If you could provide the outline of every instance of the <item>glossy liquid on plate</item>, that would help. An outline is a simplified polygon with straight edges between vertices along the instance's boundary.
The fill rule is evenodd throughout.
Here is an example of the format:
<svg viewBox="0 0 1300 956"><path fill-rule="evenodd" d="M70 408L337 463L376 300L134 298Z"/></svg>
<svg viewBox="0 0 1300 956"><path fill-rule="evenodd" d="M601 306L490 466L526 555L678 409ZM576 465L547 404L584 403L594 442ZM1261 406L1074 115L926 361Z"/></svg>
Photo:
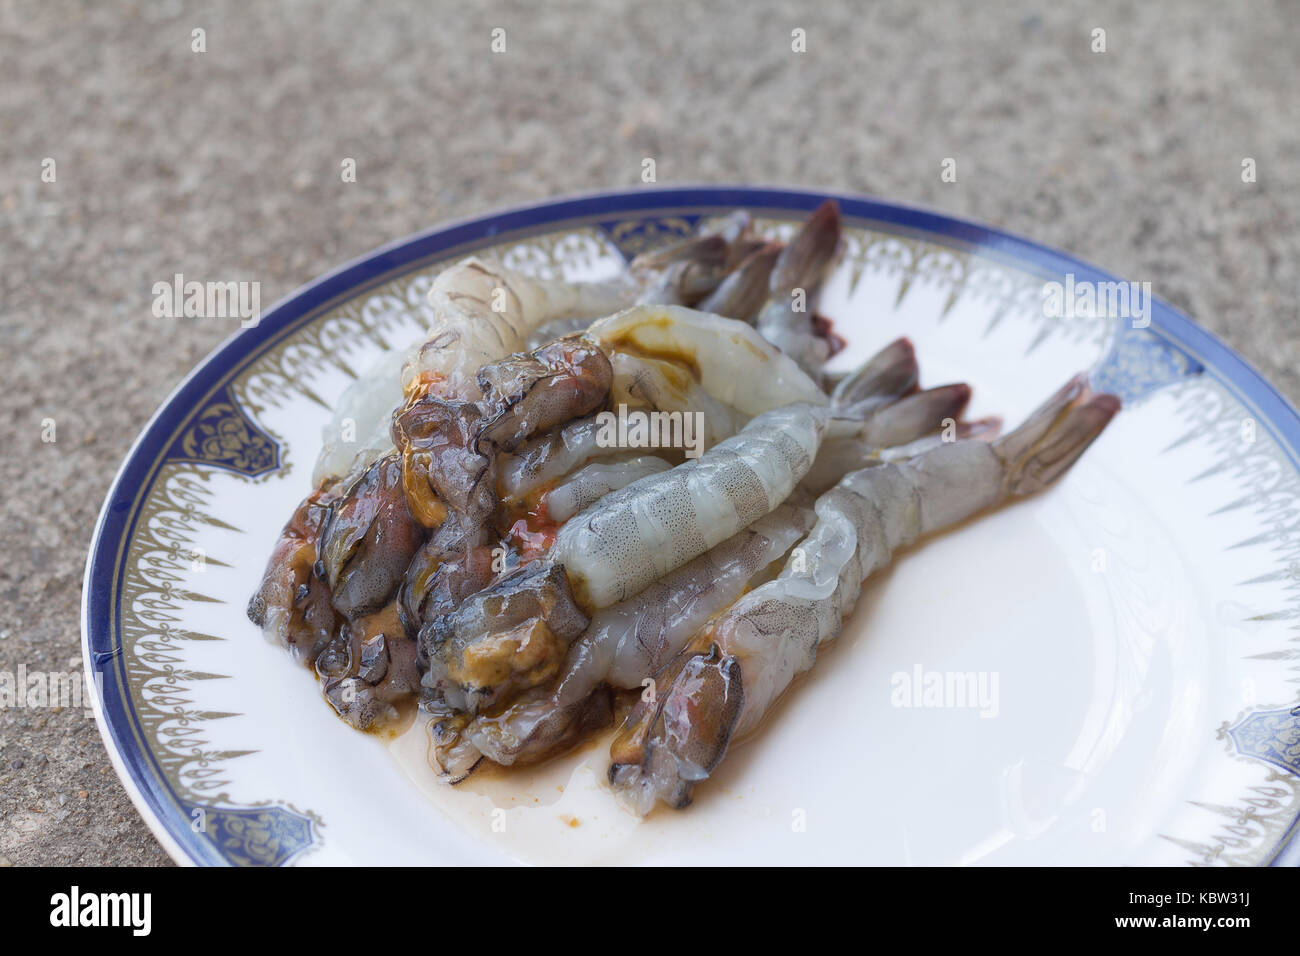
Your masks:
<svg viewBox="0 0 1300 956"><path fill-rule="evenodd" d="M592 740L566 755L537 765L503 769L486 761L465 780L454 786L440 781L428 762L428 718L422 715L387 746L401 769L427 799L454 824L518 860L535 863L591 863L609 861L607 855L635 840L639 823L635 817L620 808L603 781L611 732Z"/></svg>
<svg viewBox="0 0 1300 956"><path fill-rule="evenodd" d="M725 764L686 811L674 811L661 806L643 821L621 807L605 781L614 727L593 738L571 752L536 765L504 769L488 761L462 782L453 786L440 781L428 762L427 718L421 715L407 730L386 744L405 777L453 824L520 862L540 864L616 864L667 858L712 840L719 829L718 814L734 816L740 802L724 778Z"/></svg>

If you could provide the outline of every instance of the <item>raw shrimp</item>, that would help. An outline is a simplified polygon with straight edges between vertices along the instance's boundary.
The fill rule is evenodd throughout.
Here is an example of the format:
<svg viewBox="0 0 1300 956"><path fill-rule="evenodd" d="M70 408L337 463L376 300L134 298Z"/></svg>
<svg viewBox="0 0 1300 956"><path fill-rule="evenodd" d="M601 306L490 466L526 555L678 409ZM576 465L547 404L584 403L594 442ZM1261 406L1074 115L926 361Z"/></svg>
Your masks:
<svg viewBox="0 0 1300 956"><path fill-rule="evenodd" d="M342 719L357 729L364 730L396 720L403 708L410 708L419 689L420 673L416 653L416 644L406 633L395 606L391 605L382 611L353 620L345 621L331 643L314 661L324 697Z"/></svg>
<svg viewBox="0 0 1300 956"><path fill-rule="evenodd" d="M436 384L437 393L447 398L478 399L483 393L477 380L480 369L511 354L525 350L528 331L554 318L607 315L625 306L634 291L624 279L583 283L534 278L472 257L439 273L428 294L435 316L425 340L410 350L401 377L402 392L408 395L422 383Z"/></svg>
<svg viewBox="0 0 1300 956"><path fill-rule="evenodd" d="M499 462L498 481L498 495L503 502L514 502L537 490L559 481L566 475L607 451L603 449L598 439L602 427L594 416L574 421L546 435L540 436L520 446L514 453L502 455Z"/></svg>
<svg viewBox="0 0 1300 956"><path fill-rule="evenodd" d="M331 422L323 430L324 443L313 474L314 484L358 470L393 449L386 440L389 419L404 401L431 388L442 398L473 401L483 396L476 378L481 367L527 348L530 331L549 320L578 316L592 319L612 313L635 301L636 285L627 276L603 282L575 283L534 278L472 257L446 269L435 278L428 297L435 316L427 334L403 353L388 352L342 395ZM362 437L361 446L345 439L349 434Z"/></svg>
<svg viewBox="0 0 1300 956"><path fill-rule="evenodd" d="M728 281L746 259L765 243L748 236L749 214L740 213L727 218L715 232L687 238L638 256L629 265L630 280L638 290L634 304L670 304L694 306L705 296L712 296L720 282ZM591 324L591 317L567 317L548 321L535 328L529 345L538 345L566 335L585 331Z"/></svg>
<svg viewBox="0 0 1300 956"><path fill-rule="evenodd" d="M647 814L658 800L677 808L689 804L695 784L708 777L723 757L731 740L751 731L795 675L812 667L819 646L837 636L866 576L888 564L897 549L1012 498L1042 490L1065 472L1107 425L1121 404L1114 395L1090 395L1085 377L1079 375L1041 407L1019 429L997 440L945 443L909 461L852 472L816 502L817 523L776 579L751 591L705 628L656 678L658 691L652 700L641 700L629 715L612 746L609 779L622 801L639 814Z"/></svg>
<svg viewBox="0 0 1300 956"><path fill-rule="evenodd" d="M828 406L803 403L775 409L755 418L744 430L697 458L666 472L652 474L610 494L560 527L544 560L501 577L491 589L504 602L515 589L532 589L538 564L557 570L565 588L553 584L539 618L526 624L550 648L556 631L546 614L569 603L569 592L587 614L627 598L774 510L788 497L811 464L829 415ZM519 674L501 674L494 648L513 640L523 624L515 621L504 633L490 617L462 607L448 620L427 621L419 633L420 649L430 665L423 682L433 696L450 700L456 709L472 713L479 704L500 701L499 684L519 685ZM533 671L530 653L511 657L522 670Z"/></svg>
<svg viewBox="0 0 1300 956"><path fill-rule="evenodd" d="M734 601L759 572L779 556L804 532L812 498L798 488L783 505L732 537L650 585L638 595L601 612L582 638L570 648L565 671L552 694L538 685L497 716L440 722L432 754L442 773L462 777L478 759L477 741L496 762L509 763L521 756L532 760L565 744L582 727L589 727L606 708L601 701L587 699L606 680L618 687L630 687L665 661L706 617ZM904 397L898 404L922 402L932 413L928 423L909 410L899 420L913 423L914 434L901 433L896 425L882 428L910 440L934 430L947 416L960 414L969 390L946 387ZM915 381L914 373L880 377L878 381L909 393ZM911 348L896 344L885 351L901 366L915 366ZM892 406L885 405L874 417L887 418ZM656 666L648 666L644 654L652 654ZM746 573L737 572L744 557ZM485 642L492 647L497 640L489 636Z"/></svg>
<svg viewBox="0 0 1300 956"><path fill-rule="evenodd" d="M629 266L629 272L641 289L638 301L647 304L665 304L692 305L715 289L726 273L728 260L728 242L721 234L683 240L638 256Z"/></svg>
<svg viewBox="0 0 1300 956"><path fill-rule="evenodd" d="M342 480L362 472L378 459L395 451L388 427L392 416L402 403L401 372L406 360L406 349L399 348L383 353L362 376L347 386L336 403L330 420L322 429L322 446L313 469L312 482L317 488L330 481Z"/></svg>
<svg viewBox="0 0 1300 956"><path fill-rule="evenodd" d="M831 353L831 342L821 334L813 321L816 302L823 284L841 248L841 224L837 205L828 200L813 213L778 257L770 276L768 300L759 313L756 322L758 331L816 380L820 380L822 366Z"/></svg>
<svg viewBox="0 0 1300 956"><path fill-rule="evenodd" d="M583 337L608 355L613 371L610 404L666 412L700 412L705 418L704 444L708 447L734 435L750 417L793 402L827 403L827 395L790 360L744 323L680 307L638 306L594 323ZM622 454L625 450L600 445L600 424L593 419L583 419L519 447L514 454L503 457L498 476L501 500L514 501L561 478L597 458ZM876 360L897 377L915 381L916 367L910 343L894 344Z"/></svg>
<svg viewBox="0 0 1300 956"><path fill-rule="evenodd" d="M730 536L785 500L811 467L831 419L830 406L798 403L779 407L754 418L737 435L717 445L698 460L640 480L608 496L561 528L548 558L564 566L582 603L598 609L633 595L653 581ZM902 414L871 418L856 427L859 439L887 445L909 440L935 426L929 422L937 406L943 418L960 413L970 395L968 386L958 385L902 400Z"/></svg>
<svg viewBox="0 0 1300 956"><path fill-rule="evenodd" d="M570 647L565 669L552 690L536 687L498 715L478 717L457 734L444 730L432 755L441 772L459 777L466 774L481 754L501 764L539 759L572 743L581 728L590 727L606 703L589 699L603 682L621 689L636 688L647 675L655 673L708 618L730 605L812 525L812 498L801 486L780 507L721 544L650 585L636 596L597 613L586 633ZM913 412L904 416L915 423L916 435L925 435L950 414L959 414L965 398L950 386L902 399L902 403L926 396L935 417L923 424ZM871 451L875 461L901 460L911 453L927 450L942 439L927 435L899 448Z"/></svg>
<svg viewBox="0 0 1300 956"><path fill-rule="evenodd" d="M697 458L662 474L648 476L610 495L561 528L547 559L564 567L580 600L586 607L603 608L635 594L655 580L731 536L784 501L813 463L829 418L828 406L799 403L776 408L753 419L744 429Z"/></svg>
<svg viewBox="0 0 1300 956"><path fill-rule="evenodd" d="M574 599L564 568L541 561L527 566L476 593L451 614L437 617L422 629L420 639L431 658L430 678L424 683L440 692L439 698L457 712L468 715L556 676L568 646L586 627L589 619Z"/></svg>
<svg viewBox="0 0 1300 956"><path fill-rule="evenodd" d="M639 455L628 459L593 463L585 466L544 495L541 500L550 519L561 525L579 512L589 507L608 494L649 475L669 470L672 466L667 460L653 455Z"/></svg>
<svg viewBox="0 0 1300 956"><path fill-rule="evenodd" d="M340 490L334 486L314 492L302 502L282 531L271 554L263 580L248 604L247 614L269 640L290 650L295 658L310 664L329 642L338 625L338 616L333 606L330 591L323 579L314 573L317 561L317 541L330 512L330 503Z"/></svg>
<svg viewBox="0 0 1300 956"><path fill-rule="evenodd" d="M606 404L611 376L609 362L597 347L573 338L482 366L475 378L481 399L467 402L428 393L405 404L391 426L397 451L376 460L355 479L332 483L329 495L313 494L287 525L248 613L274 637L295 648L320 673L324 695L346 720L363 729L388 716L420 687L414 636L426 618L437 618L488 585L492 576L489 557L497 502L494 466L498 452Z"/></svg>
<svg viewBox="0 0 1300 956"><path fill-rule="evenodd" d="M812 508L786 503L719 545L657 581L636 596L599 612L579 639L572 644L554 689L540 684L497 716L481 716L461 728L438 727L431 755L439 772L455 781L464 777L484 755L501 765L540 759L574 742L603 714L602 727L612 720L608 695L596 696L604 684L638 687L642 676L658 669L714 614L733 603L748 582L774 562L812 526Z"/></svg>
<svg viewBox="0 0 1300 956"><path fill-rule="evenodd" d="M727 275L714 291L699 304L700 310L753 324L757 314L768 298L772 273L784 248L782 244L773 242L763 244L748 255L733 272Z"/></svg>
<svg viewBox="0 0 1300 956"><path fill-rule="evenodd" d="M442 272L429 295L435 319L427 336L406 352L384 355L379 374L356 384L341 402L318 467L319 489L287 526L250 613L315 664L327 700L355 727L380 723L421 690L452 766L474 756L474 739L515 703L550 702L522 753L536 754L612 717L609 688L669 659L705 619L772 575L768 565L811 525L813 495L847 470L928 449L925 445L883 454L875 446L915 440L964 407L969 390L953 385L916 394L916 366L910 343L897 342L827 395L818 383L829 344L812 316L817 295L839 247L839 219L830 206L817 211L787 247L754 236L747 215L732 216L711 233L636 258L626 276L595 284L532 279L475 258ZM653 455L602 438L598 411L618 406L657 415L698 414L705 454L682 464L683 448L658 448ZM566 670L584 633L614 629L614 609L658 593L660 606L679 609L654 642L644 629L600 670ZM586 330L524 353L536 335L562 326ZM551 700L552 685L584 690L577 699ZM348 418L362 441L344 443L340 426ZM495 556L503 534L508 547L503 577ZM665 581L691 604L671 605ZM735 319L686 308L701 302ZM793 359L760 334L789 347Z"/></svg>
<svg viewBox="0 0 1300 956"><path fill-rule="evenodd" d="M532 335L545 327L551 334L544 341L581 329L598 317L610 315L639 301L692 305L718 285L727 269L731 246L725 233L687 239L635 259L626 274L605 280L580 282L535 278L474 256L455 264L436 276L428 295L434 318L426 334L408 348L384 353L367 373L344 392L329 423L323 430L323 445L313 473L313 483L319 486L325 479L358 472L391 450L386 423L403 401L432 388L443 397L470 401L481 396L475 377L483 365L535 346Z"/></svg>
<svg viewBox="0 0 1300 956"><path fill-rule="evenodd" d="M909 339L903 337L891 343L853 372L841 379L832 392L830 398L832 406L842 409L861 407L866 403L887 401L898 395L904 395L917 385L918 368L914 358L914 347Z"/></svg>
<svg viewBox="0 0 1300 956"><path fill-rule="evenodd" d="M847 473L883 463L894 463L913 458L945 442L980 438L990 441L1001 429L1001 418L989 417L972 421L954 421L953 414L942 414L935 420L942 429L933 434L887 447L872 446L853 436L830 436L824 442L812 467L800 484L801 489L817 495L827 491ZM937 400L946 397L956 400L958 394L952 385L919 394L927 396L934 393Z"/></svg>
<svg viewBox="0 0 1300 956"><path fill-rule="evenodd" d="M681 307L640 305L594 323L584 336L602 348L615 366L615 401L620 387L618 356L639 356L663 359L684 370L698 387L714 399L752 416L786 404L804 402L827 404L828 398L818 385L792 361L743 322ZM677 395L651 394L644 399L663 409L682 407L694 396L686 391L687 382L676 383Z"/></svg>
<svg viewBox="0 0 1300 956"><path fill-rule="evenodd" d="M517 447L537 431L550 430L573 418L585 416L607 403L611 377L610 363L599 349L578 338L564 340L484 366L476 377L484 399L474 403L450 401L430 394L408 405L393 425L404 455L404 485L411 512L437 531L409 564L400 603L413 628L445 613L489 583L493 519L498 507L496 471L499 453Z"/></svg>
<svg viewBox="0 0 1300 956"><path fill-rule="evenodd" d="M404 577L408 564L424 540L424 530L408 510L400 458L395 454L378 460L331 505L329 515L322 528L318 545L319 575L330 590L335 609L349 620L379 610L390 601Z"/></svg>

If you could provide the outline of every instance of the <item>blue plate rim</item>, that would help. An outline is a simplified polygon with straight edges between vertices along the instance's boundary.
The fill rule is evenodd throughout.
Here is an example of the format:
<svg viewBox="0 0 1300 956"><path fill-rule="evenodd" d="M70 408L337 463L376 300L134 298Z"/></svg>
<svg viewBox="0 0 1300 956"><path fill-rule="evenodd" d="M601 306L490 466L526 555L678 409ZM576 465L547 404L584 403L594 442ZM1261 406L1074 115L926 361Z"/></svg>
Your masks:
<svg viewBox="0 0 1300 956"><path fill-rule="evenodd" d="M113 663L120 653L120 628L112 613L121 581L117 563L121 546L133 528L136 507L151 486L154 469L192 407L278 339L336 301L393 278L460 247L469 250L527 230L565 222L681 208L703 211L732 208L806 213L828 197L838 202L846 219L892 226L933 242L969 248L1046 279L1072 273L1077 281L1120 282L1116 275L1056 249L1006 231L922 207L844 192L771 185L694 184L638 187L577 194L515 206L442 224L381 246L310 281L275 303L256 326L236 331L208 354L171 392L147 422L125 456L111 484L92 534L83 582L82 641L86 686L90 689L95 718L113 766L143 818L175 861L188 864L222 864L227 861L193 829L151 756L132 746L134 710L121 685L106 679L97 687L94 665ZM1300 471L1300 413L1257 369L1224 342L1163 299L1152 300L1151 327L1195 355L1251 409ZM1278 846L1270 865L1300 866L1299 818Z"/></svg>

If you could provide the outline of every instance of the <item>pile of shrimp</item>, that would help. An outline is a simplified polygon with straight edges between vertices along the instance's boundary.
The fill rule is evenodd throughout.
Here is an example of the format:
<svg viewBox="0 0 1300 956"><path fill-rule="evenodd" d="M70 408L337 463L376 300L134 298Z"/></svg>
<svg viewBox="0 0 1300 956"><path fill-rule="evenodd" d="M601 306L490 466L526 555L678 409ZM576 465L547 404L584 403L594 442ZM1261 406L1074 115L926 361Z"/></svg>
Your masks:
<svg viewBox="0 0 1300 956"><path fill-rule="evenodd" d="M735 213L713 229L640 256L615 280L580 283L536 279L474 257L442 271L429 293L436 320L420 342L387 356L345 393L325 434L311 492L286 523L248 610L251 619L317 673L324 697L341 718L362 731L396 726L418 708L428 726L430 762L442 779L458 783L486 761L506 766L546 760L617 724L607 779L623 805L644 816L659 803L684 808L738 739L753 731L791 683L839 633L866 579L917 539L1052 484L1082 453L1120 409L1117 397L1091 393L1085 376L1074 377L1015 430L1002 436L998 419L962 420L971 390L964 383L921 389L915 350L900 338L846 377L829 377L823 366L841 343L817 311L818 295L842 248L839 210L828 201L785 244L758 237L747 214ZM703 451L611 439L607 417L616 409L696 424Z"/></svg>

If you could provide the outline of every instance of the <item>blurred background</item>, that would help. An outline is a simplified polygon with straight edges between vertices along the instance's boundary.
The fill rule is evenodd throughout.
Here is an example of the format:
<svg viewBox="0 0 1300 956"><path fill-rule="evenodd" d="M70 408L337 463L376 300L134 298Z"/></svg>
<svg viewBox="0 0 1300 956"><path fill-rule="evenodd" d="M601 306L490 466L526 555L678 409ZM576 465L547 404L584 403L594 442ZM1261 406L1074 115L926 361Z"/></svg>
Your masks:
<svg viewBox="0 0 1300 956"><path fill-rule="evenodd" d="M378 245L456 217L584 190L640 187L643 158L654 158L660 185L713 182L793 185L870 194L979 220L1058 247L1153 289L1236 347L1291 399L1300 401L1300 231L1300 17L1283 2L964 3L432 2L88 3L0 0L0 435L4 488L0 516L0 670L78 668L80 582L93 523L116 467L154 409L190 368L235 328L233 322L156 320L151 285L175 274L259 280L264 308L317 275ZM0 864L165 863L167 859L117 783L93 722L79 712L0 711ZM58 421L58 443L41 443L43 419ZM957 182L941 182L940 163L957 159ZM356 182L341 181L340 162L356 159ZM792 31L804 30L806 52L792 51ZM491 50L498 27L506 50Z"/></svg>

